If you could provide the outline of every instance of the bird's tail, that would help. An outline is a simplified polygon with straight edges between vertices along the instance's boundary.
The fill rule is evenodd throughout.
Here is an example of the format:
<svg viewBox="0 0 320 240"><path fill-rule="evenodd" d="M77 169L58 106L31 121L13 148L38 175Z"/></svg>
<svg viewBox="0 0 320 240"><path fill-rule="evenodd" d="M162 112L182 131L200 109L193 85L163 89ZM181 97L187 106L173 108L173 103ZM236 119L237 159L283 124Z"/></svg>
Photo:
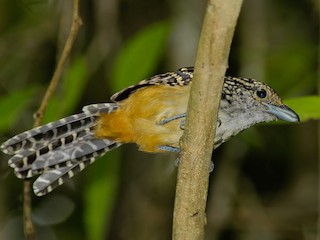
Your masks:
<svg viewBox="0 0 320 240"><path fill-rule="evenodd" d="M121 145L121 143L113 141L109 139L99 139L95 137L93 130L96 124L98 116L102 113L110 113L116 110L119 106L115 103L104 103L85 106L82 113L76 114L22 133L13 137L2 144L0 148L5 154L13 155L8 162L9 166L13 168L17 177L23 179L30 178L36 175L40 175L33 184L34 193L39 196L45 195L50 192L56 187L64 183L65 180L72 177L98 158L107 152Z"/></svg>

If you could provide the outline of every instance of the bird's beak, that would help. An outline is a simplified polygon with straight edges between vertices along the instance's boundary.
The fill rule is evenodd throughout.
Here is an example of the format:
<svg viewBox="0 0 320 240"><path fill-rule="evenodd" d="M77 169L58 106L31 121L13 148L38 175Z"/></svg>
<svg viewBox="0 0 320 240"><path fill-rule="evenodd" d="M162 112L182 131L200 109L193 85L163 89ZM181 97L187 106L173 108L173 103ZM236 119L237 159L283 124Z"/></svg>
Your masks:
<svg viewBox="0 0 320 240"><path fill-rule="evenodd" d="M267 112L273 115L282 120L290 122L299 122L300 120L298 115L291 109L285 105L277 106L270 104L266 103L262 103L267 107L266 113Z"/></svg>

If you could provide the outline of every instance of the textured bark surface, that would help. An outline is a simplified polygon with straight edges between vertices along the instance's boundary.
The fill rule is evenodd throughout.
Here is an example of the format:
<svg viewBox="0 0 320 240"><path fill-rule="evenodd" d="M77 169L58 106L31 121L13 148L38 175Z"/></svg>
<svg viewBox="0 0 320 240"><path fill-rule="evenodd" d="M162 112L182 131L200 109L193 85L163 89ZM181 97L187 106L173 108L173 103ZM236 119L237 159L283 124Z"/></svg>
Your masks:
<svg viewBox="0 0 320 240"><path fill-rule="evenodd" d="M209 174L209 168L213 149L213 145L217 116L224 76L228 65L228 58L231 44L235 28L242 4L242 0L210 0L207 6L200 38L195 66L194 79L189 101L187 116L186 127L181 143L181 152L178 174L173 223L173 239L177 240L188 239L204 239L206 220L205 210L207 198Z"/></svg>

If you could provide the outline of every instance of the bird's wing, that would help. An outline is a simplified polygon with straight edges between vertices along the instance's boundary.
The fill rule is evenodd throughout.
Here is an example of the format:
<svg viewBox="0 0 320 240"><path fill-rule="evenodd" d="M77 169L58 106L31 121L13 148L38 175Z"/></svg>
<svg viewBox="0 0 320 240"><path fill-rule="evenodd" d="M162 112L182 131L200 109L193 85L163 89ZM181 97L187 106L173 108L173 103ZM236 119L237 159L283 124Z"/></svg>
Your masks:
<svg viewBox="0 0 320 240"><path fill-rule="evenodd" d="M187 68L182 68L175 72L169 72L161 74L156 75L150 78L140 81L138 84L130 86L124 89L123 90L112 95L111 100L115 102L118 102L128 98L130 95L139 89L142 88L149 86L157 85L176 86L184 86L188 85L192 82L193 74L193 67L185 67Z"/></svg>

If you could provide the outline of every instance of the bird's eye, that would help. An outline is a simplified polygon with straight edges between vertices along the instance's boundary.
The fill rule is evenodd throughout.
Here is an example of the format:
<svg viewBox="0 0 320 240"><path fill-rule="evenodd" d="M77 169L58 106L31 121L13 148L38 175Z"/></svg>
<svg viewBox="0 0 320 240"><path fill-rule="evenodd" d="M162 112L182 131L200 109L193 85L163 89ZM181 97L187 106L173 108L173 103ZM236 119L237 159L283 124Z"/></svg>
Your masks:
<svg viewBox="0 0 320 240"><path fill-rule="evenodd" d="M265 98L267 94L267 92L263 89L259 90L256 92L256 93L259 98Z"/></svg>

